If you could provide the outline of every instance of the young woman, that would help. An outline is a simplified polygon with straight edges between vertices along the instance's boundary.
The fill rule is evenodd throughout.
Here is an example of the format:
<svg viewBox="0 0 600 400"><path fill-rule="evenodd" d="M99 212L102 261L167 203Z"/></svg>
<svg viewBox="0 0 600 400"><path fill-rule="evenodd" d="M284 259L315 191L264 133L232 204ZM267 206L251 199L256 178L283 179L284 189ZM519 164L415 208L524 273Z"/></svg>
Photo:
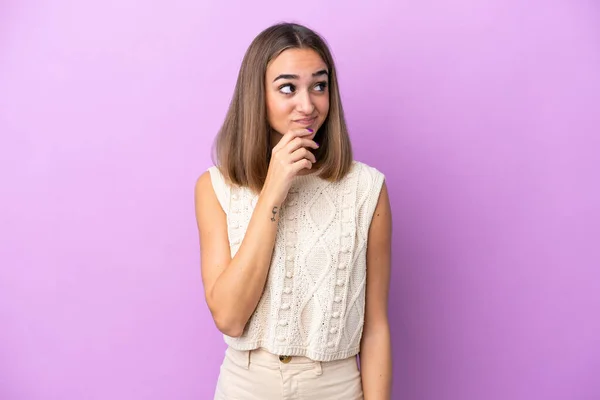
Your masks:
<svg viewBox="0 0 600 400"><path fill-rule="evenodd" d="M387 309L391 251L391 212L383 174L374 168L353 159L342 107L334 63L328 47L318 34L304 26L288 23L271 26L257 36L248 49L242 63L232 101L216 142L216 164L198 178L195 191L196 215L200 239L202 276L208 307L228 346L217 383L215 399L298 399L389 400L391 387L391 348Z"/></svg>

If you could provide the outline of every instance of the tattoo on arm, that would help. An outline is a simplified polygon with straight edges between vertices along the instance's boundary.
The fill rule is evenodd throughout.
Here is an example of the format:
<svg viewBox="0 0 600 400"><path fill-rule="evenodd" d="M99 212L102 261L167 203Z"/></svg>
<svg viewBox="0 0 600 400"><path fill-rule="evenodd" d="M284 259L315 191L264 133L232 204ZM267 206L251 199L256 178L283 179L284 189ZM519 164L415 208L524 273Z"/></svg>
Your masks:
<svg viewBox="0 0 600 400"><path fill-rule="evenodd" d="M277 213L278 208L279 207L275 206L272 211L273 216L271 217L271 221L275 222L276 221L275 216Z"/></svg>

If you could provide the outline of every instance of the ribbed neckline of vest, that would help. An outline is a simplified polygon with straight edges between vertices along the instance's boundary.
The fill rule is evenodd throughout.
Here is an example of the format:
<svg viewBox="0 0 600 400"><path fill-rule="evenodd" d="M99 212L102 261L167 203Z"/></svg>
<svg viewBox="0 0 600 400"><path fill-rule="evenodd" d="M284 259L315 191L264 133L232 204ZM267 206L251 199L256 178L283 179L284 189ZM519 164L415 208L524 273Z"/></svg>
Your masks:
<svg viewBox="0 0 600 400"><path fill-rule="evenodd" d="M309 173L311 174L302 175L298 175L294 177L293 181L293 185L296 186L301 186L307 184L307 183L315 181L319 179L318 173Z"/></svg>

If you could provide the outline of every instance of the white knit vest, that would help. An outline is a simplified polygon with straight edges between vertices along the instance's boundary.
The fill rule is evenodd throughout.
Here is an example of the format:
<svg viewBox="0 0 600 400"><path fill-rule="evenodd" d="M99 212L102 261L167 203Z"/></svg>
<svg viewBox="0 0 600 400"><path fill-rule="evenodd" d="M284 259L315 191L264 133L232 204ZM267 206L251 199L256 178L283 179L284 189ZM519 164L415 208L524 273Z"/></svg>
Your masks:
<svg viewBox="0 0 600 400"><path fill-rule="evenodd" d="M248 350L261 348L278 355L304 356L319 361L329 361L351 357L359 352L364 320L366 277L366 255L368 231L385 176L373 167L354 161L350 173L339 182L328 182L312 174L296 177L281 209L273 255L264 292L241 337L235 338L224 335L225 342L235 350ZM213 186L219 201L227 216L228 233L232 258L237 253L258 199L248 188L228 185L216 166L209 168Z"/></svg>

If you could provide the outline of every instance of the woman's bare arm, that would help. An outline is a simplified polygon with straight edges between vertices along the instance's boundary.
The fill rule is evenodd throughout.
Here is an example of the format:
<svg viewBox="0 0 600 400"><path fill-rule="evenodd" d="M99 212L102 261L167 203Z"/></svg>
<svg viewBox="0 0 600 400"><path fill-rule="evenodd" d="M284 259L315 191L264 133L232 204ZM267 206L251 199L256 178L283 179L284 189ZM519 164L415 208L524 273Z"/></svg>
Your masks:
<svg viewBox="0 0 600 400"><path fill-rule="evenodd" d="M213 188L209 171L207 171L198 179L195 190L195 205L201 251L202 278L207 303L218 329L229 336L236 337L241 335L248 320L254 311L262 294L270 265L279 218L279 204L266 193L260 195L243 240L235 257L231 258L227 230L226 215L219 203Z"/></svg>
<svg viewBox="0 0 600 400"><path fill-rule="evenodd" d="M392 363L391 342L388 315L388 298L391 264L391 246L392 224L391 211L388 196L387 187L384 182L370 227L367 248L367 277L365 319L361 345L360 360L362 381L365 400L391 400Z"/></svg>
<svg viewBox="0 0 600 400"><path fill-rule="evenodd" d="M207 303L217 326L223 333L235 337L242 335L245 325L254 311L262 295L270 266L279 219L279 210L287 195L293 179L300 171L311 169L316 160L314 155L308 150L318 148L317 143L304 137L313 133L311 129L296 129L285 134L273 148L267 176L240 247L232 259L230 255L226 214L221 207L213 188L210 173L206 172L198 179L195 189L195 208L200 240L202 275Z"/></svg>

